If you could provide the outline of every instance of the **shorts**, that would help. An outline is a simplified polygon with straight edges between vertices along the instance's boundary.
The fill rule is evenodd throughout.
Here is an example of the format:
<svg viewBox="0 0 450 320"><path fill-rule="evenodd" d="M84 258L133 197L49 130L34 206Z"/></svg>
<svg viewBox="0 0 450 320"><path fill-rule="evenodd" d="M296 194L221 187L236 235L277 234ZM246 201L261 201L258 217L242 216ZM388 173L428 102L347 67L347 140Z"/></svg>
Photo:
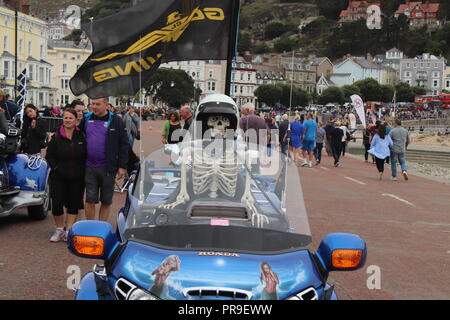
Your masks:
<svg viewBox="0 0 450 320"><path fill-rule="evenodd" d="M301 148L305 151L313 151L315 148L315 141L313 140L304 140L303 143L303 147Z"/></svg>
<svg viewBox="0 0 450 320"><path fill-rule="evenodd" d="M85 181L86 193L86 203L98 203L100 199L102 204L107 205L111 205L114 193L115 181L116 173L107 171L106 167L86 167Z"/></svg>

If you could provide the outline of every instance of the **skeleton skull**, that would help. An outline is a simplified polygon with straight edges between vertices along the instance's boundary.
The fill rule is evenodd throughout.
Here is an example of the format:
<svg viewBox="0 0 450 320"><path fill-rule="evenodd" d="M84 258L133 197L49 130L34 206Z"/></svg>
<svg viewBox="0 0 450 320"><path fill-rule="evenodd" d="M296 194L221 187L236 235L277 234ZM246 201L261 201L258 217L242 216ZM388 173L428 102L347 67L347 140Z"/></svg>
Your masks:
<svg viewBox="0 0 450 320"><path fill-rule="evenodd" d="M230 121L228 117L219 115L213 115L208 118L208 124L207 122L208 127L212 129L212 136L214 137L218 134L225 136L226 130L230 125Z"/></svg>

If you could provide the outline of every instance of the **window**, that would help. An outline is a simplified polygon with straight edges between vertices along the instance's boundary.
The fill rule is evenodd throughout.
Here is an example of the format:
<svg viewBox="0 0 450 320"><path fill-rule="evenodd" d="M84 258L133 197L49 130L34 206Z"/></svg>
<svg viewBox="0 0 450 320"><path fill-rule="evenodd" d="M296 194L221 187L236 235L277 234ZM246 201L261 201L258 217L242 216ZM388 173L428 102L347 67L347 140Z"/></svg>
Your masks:
<svg viewBox="0 0 450 320"><path fill-rule="evenodd" d="M4 36L3 39L3 50L6 51L8 50L8 36Z"/></svg>
<svg viewBox="0 0 450 320"><path fill-rule="evenodd" d="M433 71L433 75L432 73L433 78L439 78L440 76L440 72L438 71Z"/></svg>
<svg viewBox="0 0 450 320"><path fill-rule="evenodd" d="M9 77L10 69L9 65L10 67L9 61L4 61L4 66L3 66L4 68L3 69L5 78L8 79Z"/></svg>
<svg viewBox="0 0 450 320"><path fill-rule="evenodd" d="M81 55L77 55L77 60L81 60Z"/></svg>
<svg viewBox="0 0 450 320"><path fill-rule="evenodd" d="M63 59L67 59L68 57L68 55L67 54L63 54Z"/></svg>
<svg viewBox="0 0 450 320"><path fill-rule="evenodd" d="M41 67L39 69L39 77L38 81L42 83L46 82L45 81L44 76L44 69L45 68Z"/></svg>
<svg viewBox="0 0 450 320"><path fill-rule="evenodd" d="M248 73L248 81L251 81L251 73Z"/></svg>
<svg viewBox="0 0 450 320"><path fill-rule="evenodd" d="M408 62L406 65L407 68L410 68L411 66L410 62L409 64Z"/></svg>
<svg viewBox="0 0 450 320"><path fill-rule="evenodd" d="M66 90L69 88L69 79L61 79L61 89Z"/></svg>
<svg viewBox="0 0 450 320"><path fill-rule="evenodd" d="M24 50L23 45L23 39L20 39L19 42L19 53L22 54L23 54L23 48Z"/></svg>
<svg viewBox="0 0 450 320"><path fill-rule="evenodd" d="M67 73L67 64L63 64L63 66L61 67L63 67L62 71L63 73Z"/></svg>
<svg viewBox="0 0 450 320"><path fill-rule="evenodd" d="M439 80L433 80L433 87L435 88L439 87Z"/></svg>
<svg viewBox="0 0 450 320"><path fill-rule="evenodd" d="M446 85L446 88L450 88L450 80L446 80L445 84L446 83L445 87Z"/></svg>
<svg viewBox="0 0 450 320"><path fill-rule="evenodd" d="M31 56L32 54L32 41L28 41L28 56Z"/></svg>
<svg viewBox="0 0 450 320"><path fill-rule="evenodd" d="M240 75L240 80L243 81L244 79L244 74L242 71Z"/></svg>
<svg viewBox="0 0 450 320"><path fill-rule="evenodd" d="M42 45L40 45L40 58L43 59L44 57L44 46Z"/></svg>
<svg viewBox="0 0 450 320"><path fill-rule="evenodd" d="M213 78L213 70L209 70L209 77L210 79Z"/></svg>
<svg viewBox="0 0 450 320"><path fill-rule="evenodd" d="M211 81L209 81L208 84L208 91L215 91L216 89L215 82Z"/></svg>
<svg viewBox="0 0 450 320"><path fill-rule="evenodd" d="M68 95L61 95L61 104L65 105L69 104L69 102L70 96Z"/></svg>
<svg viewBox="0 0 450 320"><path fill-rule="evenodd" d="M29 65L29 77L30 81L33 81L34 79L34 65Z"/></svg>

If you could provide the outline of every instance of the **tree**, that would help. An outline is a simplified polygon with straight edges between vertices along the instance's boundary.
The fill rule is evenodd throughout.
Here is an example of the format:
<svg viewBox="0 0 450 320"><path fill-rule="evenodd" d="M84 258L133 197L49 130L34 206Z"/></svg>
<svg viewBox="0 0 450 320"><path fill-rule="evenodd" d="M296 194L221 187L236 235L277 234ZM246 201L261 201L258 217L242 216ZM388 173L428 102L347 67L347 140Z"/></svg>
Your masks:
<svg viewBox="0 0 450 320"><path fill-rule="evenodd" d="M67 36L63 38L63 40L70 41L78 42L78 44L81 40L82 30L80 29L75 29Z"/></svg>
<svg viewBox="0 0 450 320"><path fill-rule="evenodd" d="M132 6L133 4L133 0L96 0L90 8L86 10L82 16L82 22L88 22L90 17L92 17L96 20L100 19L119 12L123 10Z"/></svg>
<svg viewBox="0 0 450 320"><path fill-rule="evenodd" d="M261 54L270 52L270 48L269 47L266 43L262 42L253 46L251 52L255 54Z"/></svg>
<svg viewBox="0 0 450 320"><path fill-rule="evenodd" d="M341 88L334 86L332 86L324 90L321 96L319 96L318 103L322 105L325 105L329 103L336 103L336 102L342 105L345 101L343 90Z"/></svg>
<svg viewBox="0 0 450 320"><path fill-rule="evenodd" d="M380 84L374 79L372 78L368 78L370 79L366 79L355 82L354 85L358 87L361 93L361 98L365 101L381 101L382 96L382 92Z"/></svg>
<svg viewBox="0 0 450 320"><path fill-rule="evenodd" d="M354 85L346 85L342 87L342 89L344 96L345 101L349 101L351 100L351 96L356 95L357 95L361 96L361 92L358 86Z"/></svg>
<svg viewBox="0 0 450 320"><path fill-rule="evenodd" d="M274 46L274 50L281 53L283 52L287 52L291 51L295 48L296 44L296 41L287 36L282 36L280 39L275 42Z"/></svg>
<svg viewBox="0 0 450 320"><path fill-rule="evenodd" d="M300 88L297 86L293 86L292 91L292 105L290 104L291 100L291 85L287 84L282 84L278 86L280 86L282 90L282 95L280 101L283 105L289 107L304 106L308 104L311 99L310 95L304 90Z"/></svg>
<svg viewBox="0 0 450 320"><path fill-rule="evenodd" d="M248 33L240 33L238 37L238 43L237 50L240 54L244 54L246 51L250 51L252 47L251 35Z"/></svg>
<svg viewBox="0 0 450 320"><path fill-rule="evenodd" d="M399 83L395 86L397 97L397 102L413 102L415 96L413 91L408 83L403 82Z"/></svg>
<svg viewBox="0 0 450 320"><path fill-rule="evenodd" d="M279 37L286 32L287 32L286 27L283 23L277 22L272 22L266 26L264 31L266 40L271 40L275 38Z"/></svg>
<svg viewBox="0 0 450 320"><path fill-rule="evenodd" d="M177 69L159 68L144 86L147 92L147 95L152 96L154 100L166 103L171 107L179 107L185 103L191 102L194 97L194 90L196 94L197 99L201 93L194 86L194 81L185 71Z"/></svg>
<svg viewBox="0 0 450 320"><path fill-rule="evenodd" d="M255 95L258 99L258 101L266 104L272 107L281 100L281 98L283 93L283 89L279 86L277 85L269 84L267 85L262 85L257 88L254 93Z"/></svg>
<svg viewBox="0 0 450 320"><path fill-rule="evenodd" d="M316 2L319 9L321 15L325 16L326 18L334 20L338 20L340 14L342 10L346 9L348 5L348 0L317 0Z"/></svg>
<svg viewBox="0 0 450 320"><path fill-rule="evenodd" d="M395 91L393 86L387 85L381 85L381 101L384 102L388 103L393 101L394 91Z"/></svg>

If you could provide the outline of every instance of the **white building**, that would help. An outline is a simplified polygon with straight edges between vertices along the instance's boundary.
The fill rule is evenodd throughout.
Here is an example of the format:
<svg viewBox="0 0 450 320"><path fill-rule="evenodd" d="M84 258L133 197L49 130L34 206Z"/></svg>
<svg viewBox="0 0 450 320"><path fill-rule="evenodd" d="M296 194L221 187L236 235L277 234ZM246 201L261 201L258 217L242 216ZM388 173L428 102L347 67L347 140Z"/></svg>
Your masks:
<svg viewBox="0 0 450 320"><path fill-rule="evenodd" d="M255 67L250 63L246 61L241 57L237 57L235 62L233 62L232 74L231 79L231 97L235 100L239 107L248 102L255 103L255 97L254 92L257 87L257 71Z"/></svg>
<svg viewBox="0 0 450 320"><path fill-rule="evenodd" d="M66 105L76 98L82 99L85 103L88 100L86 96L76 97L71 92L69 85L70 80L81 66L88 58L92 51L91 46L84 46L86 45L77 46L71 41L57 40L59 41L49 41L48 56L49 61L53 66L52 79L51 79L53 88L54 87L58 89L50 102L56 105Z"/></svg>
<svg viewBox="0 0 450 320"><path fill-rule="evenodd" d="M428 53L423 54L410 59L402 59L400 63L400 80L409 84L412 86L419 86L427 89L427 94L439 94L442 92L444 71L446 68L446 62L445 58L433 56Z"/></svg>
<svg viewBox="0 0 450 320"><path fill-rule="evenodd" d="M204 96L216 93L225 93L225 87L226 61L212 60L194 60L192 61L185 61L171 62L161 65L161 68L168 68L184 70L194 81L196 87L202 90L202 96Z"/></svg>

